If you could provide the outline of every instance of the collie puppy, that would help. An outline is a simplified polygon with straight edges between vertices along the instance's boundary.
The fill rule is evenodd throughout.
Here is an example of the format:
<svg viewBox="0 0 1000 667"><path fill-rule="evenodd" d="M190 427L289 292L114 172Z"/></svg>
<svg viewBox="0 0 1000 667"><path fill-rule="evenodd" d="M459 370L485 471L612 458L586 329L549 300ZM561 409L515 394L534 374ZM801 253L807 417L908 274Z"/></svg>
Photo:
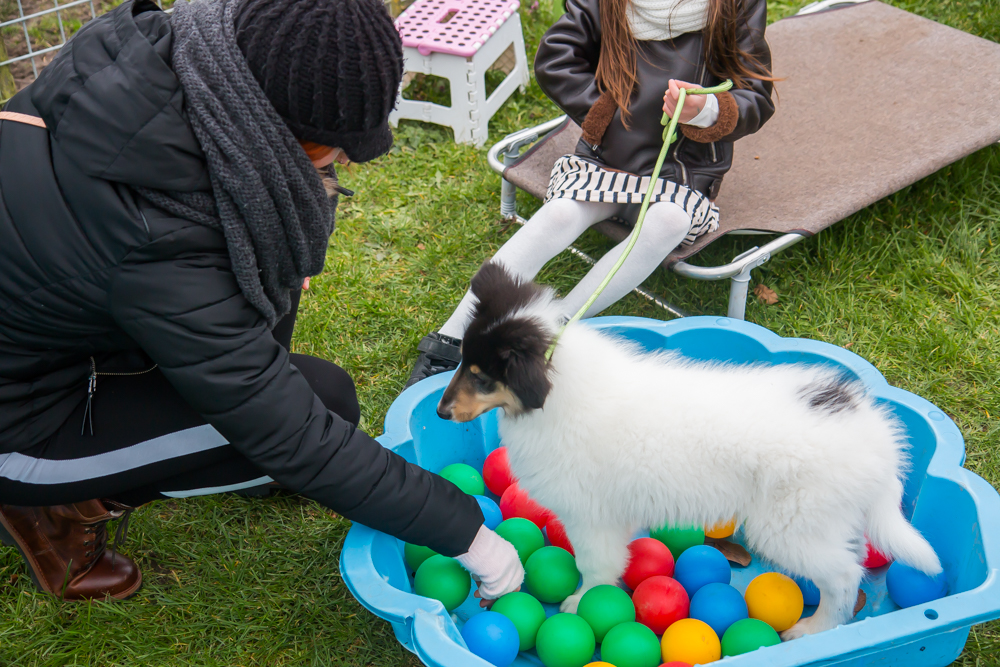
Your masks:
<svg viewBox="0 0 1000 667"><path fill-rule="evenodd" d="M565 318L550 289L514 279L501 265L487 262L471 281L478 303L462 344L462 362L437 407L440 417L464 423L497 406L504 409L498 426L514 475L533 498L558 515L575 550L583 586L562 604L562 612L574 612L582 595L596 585L617 583L628 562L628 544L637 530L666 524L713 525L738 516L748 548L788 573L813 580L822 594L816 613L783 633L784 640L833 628L850 620L862 577L866 535L877 549L933 576L943 569L933 549L900 512L906 463L904 430L891 413L865 394L864 387L827 366L802 364L746 365L693 361L671 352L652 353L578 323L566 327L548 363L544 356Z"/></svg>

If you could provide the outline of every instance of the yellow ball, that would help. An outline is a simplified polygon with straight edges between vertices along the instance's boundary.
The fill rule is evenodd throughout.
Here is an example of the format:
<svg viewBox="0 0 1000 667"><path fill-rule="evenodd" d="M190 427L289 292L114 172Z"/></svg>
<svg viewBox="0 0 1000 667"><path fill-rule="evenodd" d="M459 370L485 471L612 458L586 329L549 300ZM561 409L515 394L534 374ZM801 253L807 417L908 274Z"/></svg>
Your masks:
<svg viewBox="0 0 1000 667"><path fill-rule="evenodd" d="M599 661L597 662L593 662L586 665L583 667L616 667L610 663Z"/></svg>
<svg viewBox="0 0 1000 667"><path fill-rule="evenodd" d="M792 627L801 617L803 610L803 595L798 585L788 576L774 572L768 572L760 575L753 579L746 590L745 597L750 618L761 620L765 622L778 632L782 632Z"/></svg>
<svg viewBox="0 0 1000 667"><path fill-rule="evenodd" d="M724 523L718 523L713 526L706 526L705 531L705 536L711 538L720 539L732 536L737 528L737 522L735 515L732 519Z"/></svg>
<svg viewBox="0 0 1000 667"><path fill-rule="evenodd" d="M721 646L719 638L711 627L702 621L688 618L677 621L668 627L662 638L661 645L662 657L665 662L679 661L693 665L709 663L721 659Z"/></svg>

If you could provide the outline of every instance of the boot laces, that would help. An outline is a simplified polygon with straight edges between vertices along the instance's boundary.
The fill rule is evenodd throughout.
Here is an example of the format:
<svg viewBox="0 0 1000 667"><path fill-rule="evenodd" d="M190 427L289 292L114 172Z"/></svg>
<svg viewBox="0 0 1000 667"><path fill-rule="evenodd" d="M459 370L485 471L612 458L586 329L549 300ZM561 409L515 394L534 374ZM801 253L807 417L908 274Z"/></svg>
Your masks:
<svg viewBox="0 0 1000 667"><path fill-rule="evenodd" d="M130 518L134 509L121 503L105 500L104 504L110 508L107 514L99 519L85 524L84 532L94 534L94 539L82 542L86 546L93 546L92 550L85 552L84 557L88 559L83 566L85 570L96 564L108 546L107 524L113 521L118 521L115 532L114 540L111 546L112 550L112 569L114 569L116 556L126 542Z"/></svg>

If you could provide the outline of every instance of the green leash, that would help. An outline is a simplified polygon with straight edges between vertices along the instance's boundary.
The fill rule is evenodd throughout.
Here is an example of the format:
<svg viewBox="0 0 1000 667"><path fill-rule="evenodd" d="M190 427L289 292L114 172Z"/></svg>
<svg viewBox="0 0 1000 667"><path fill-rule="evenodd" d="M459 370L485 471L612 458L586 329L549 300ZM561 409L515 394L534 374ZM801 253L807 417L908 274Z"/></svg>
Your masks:
<svg viewBox="0 0 1000 667"><path fill-rule="evenodd" d="M731 79L721 84L710 88L689 89L681 88L673 117L669 117L664 112L660 124L666 126L663 135L664 142L655 165L646 194L643 200L637 220L624 251L596 290L587 301L557 334L545 354L545 360L550 360L558 341L566 327L582 318L611 281L624 262L637 241L643 222L670 145L677 139L676 128L688 94L715 94L725 92L731 89L733 85Z"/></svg>

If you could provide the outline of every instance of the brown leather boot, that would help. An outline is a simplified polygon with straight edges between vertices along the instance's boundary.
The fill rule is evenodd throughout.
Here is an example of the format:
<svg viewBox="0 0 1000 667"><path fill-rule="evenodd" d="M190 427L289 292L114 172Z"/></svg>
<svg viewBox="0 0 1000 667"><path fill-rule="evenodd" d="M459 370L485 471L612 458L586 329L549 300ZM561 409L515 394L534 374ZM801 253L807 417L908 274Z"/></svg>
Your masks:
<svg viewBox="0 0 1000 667"><path fill-rule="evenodd" d="M105 501L110 510L99 499L80 503L43 507L26 507L0 505L0 541L19 550L27 563L33 580L40 589L65 600L97 599L111 598L126 599L137 592L142 582L141 572L132 560L108 548L107 522L121 518L119 534L123 535L127 527L127 520L132 508L112 501Z"/></svg>

